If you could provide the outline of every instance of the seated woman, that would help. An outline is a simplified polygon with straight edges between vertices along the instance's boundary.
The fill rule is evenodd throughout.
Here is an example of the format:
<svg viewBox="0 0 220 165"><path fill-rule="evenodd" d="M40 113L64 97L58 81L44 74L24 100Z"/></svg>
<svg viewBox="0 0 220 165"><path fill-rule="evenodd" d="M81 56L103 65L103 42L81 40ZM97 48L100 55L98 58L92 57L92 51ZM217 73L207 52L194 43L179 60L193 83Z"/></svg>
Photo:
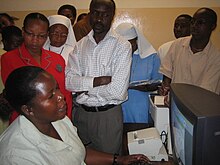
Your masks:
<svg viewBox="0 0 220 165"><path fill-rule="evenodd" d="M67 63L69 54L73 49L76 43L76 41L72 26L70 21L71 20L66 17L62 15L53 15L48 17L49 23L49 36L47 40L44 45L45 50L49 50L61 55L64 59L67 65Z"/></svg>
<svg viewBox="0 0 220 165"><path fill-rule="evenodd" d="M89 165L104 165L121 164L126 165L135 162L148 162L148 158L146 156L139 154L127 156L117 156L101 152L99 152L89 148L84 148L82 143L77 134L76 128L72 124L70 120L66 115L66 103L63 95L59 89L58 85L53 76L41 68L33 66L24 66L13 71L8 77L5 86L4 96L11 106L13 106L20 115L7 129L0 137L0 156L1 164L13 164L16 162L17 165L33 164L56 165L84 165L85 163Z"/></svg>
<svg viewBox="0 0 220 165"><path fill-rule="evenodd" d="M132 64L130 76L130 84L128 92L128 100L123 103L122 106L124 121L126 123L151 123L149 112L149 97L150 91L157 90L159 84L161 79L162 79L162 75L158 72L160 64L160 59L152 45L148 41L145 37L133 24L127 23L121 23L116 29L116 31L131 43L132 49ZM133 87L131 82L138 82L138 81L142 82L146 81L145 83L152 81L154 83L150 85L149 84L143 85L134 85Z"/></svg>

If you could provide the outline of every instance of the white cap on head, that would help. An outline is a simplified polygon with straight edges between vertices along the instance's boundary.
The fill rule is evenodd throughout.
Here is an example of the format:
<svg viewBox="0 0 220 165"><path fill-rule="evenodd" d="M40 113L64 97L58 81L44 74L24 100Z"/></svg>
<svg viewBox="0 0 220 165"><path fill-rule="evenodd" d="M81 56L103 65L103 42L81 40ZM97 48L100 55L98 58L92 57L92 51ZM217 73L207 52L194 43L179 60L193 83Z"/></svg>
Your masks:
<svg viewBox="0 0 220 165"><path fill-rule="evenodd" d="M53 15L48 17L49 23L49 27L51 27L53 25L57 24L61 24L67 27L68 29L68 34L67 39L65 44L67 44L73 46L77 43L76 42L75 35L74 34L72 25L70 19L65 16L61 15ZM48 39L45 44L46 45L50 43L49 38L48 36Z"/></svg>
<svg viewBox="0 0 220 165"><path fill-rule="evenodd" d="M135 28L133 24L127 23L123 23L119 25L116 29L117 32L122 36L128 40L129 40L133 39L137 37L137 33Z"/></svg>
<svg viewBox="0 0 220 165"><path fill-rule="evenodd" d="M133 39L137 37L137 42L139 54L141 58L144 58L154 53L156 53L156 51L153 47L145 37L133 24L129 23L122 23L116 27L115 31L126 39L129 40Z"/></svg>
<svg viewBox="0 0 220 165"><path fill-rule="evenodd" d="M71 25L72 26L70 21L69 18L66 17L62 15L53 15L48 17L49 23L49 27L50 27L55 24L61 24L67 27L68 29Z"/></svg>

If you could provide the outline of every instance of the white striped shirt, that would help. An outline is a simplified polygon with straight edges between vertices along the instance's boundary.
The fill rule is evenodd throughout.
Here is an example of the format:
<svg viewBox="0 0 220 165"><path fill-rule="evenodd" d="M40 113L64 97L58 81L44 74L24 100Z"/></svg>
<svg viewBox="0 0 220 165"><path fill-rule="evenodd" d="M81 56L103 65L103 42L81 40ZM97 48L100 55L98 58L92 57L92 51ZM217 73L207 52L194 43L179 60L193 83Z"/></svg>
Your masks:
<svg viewBox="0 0 220 165"><path fill-rule="evenodd" d="M73 92L88 91L88 93L83 93L77 97L77 102L80 104L84 104L88 106L102 106L108 104L119 104L126 100L127 96L127 91L129 82L131 59L131 47L130 43L117 34L114 30L110 29L106 35L104 39L97 44L93 37L94 32L92 31L85 37L78 42L75 47L73 51L69 54L68 64L66 68L66 88ZM97 87L93 87L93 79L100 76L112 76L111 83Z"/></svg>

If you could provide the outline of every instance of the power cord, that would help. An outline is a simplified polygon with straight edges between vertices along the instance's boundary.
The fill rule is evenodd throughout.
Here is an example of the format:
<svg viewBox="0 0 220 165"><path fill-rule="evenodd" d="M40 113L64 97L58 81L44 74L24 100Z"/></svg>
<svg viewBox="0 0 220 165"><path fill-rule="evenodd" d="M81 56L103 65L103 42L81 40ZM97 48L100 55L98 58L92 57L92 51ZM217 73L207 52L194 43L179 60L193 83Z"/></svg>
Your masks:
<svg viewBox="0 0 220 165"><path fill-rule="evenodd" d="M163 130L160 135L160 137L164 146L165 146L167 152L168 152L167 149L168 133L167 135L166 131Z"/></svg>

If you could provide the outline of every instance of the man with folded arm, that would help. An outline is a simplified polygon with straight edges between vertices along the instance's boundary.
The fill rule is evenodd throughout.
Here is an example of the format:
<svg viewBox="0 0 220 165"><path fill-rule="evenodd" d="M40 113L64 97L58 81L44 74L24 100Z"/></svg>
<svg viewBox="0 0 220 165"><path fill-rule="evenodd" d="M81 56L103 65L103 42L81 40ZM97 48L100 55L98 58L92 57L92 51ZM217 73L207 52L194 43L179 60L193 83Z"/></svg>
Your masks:
<svg viewBox="0 0 220 165"><path fill-rule="evenodd" d="M66 88L79 94L76 100L80 107L75 108L73 123L77 127L79 136L84 144L98 150L113 154L115 153L120 154L122 145L123 124L123 120L121 107L121 103L127 99L127 91L129 82L131 59L131 47L130 43L116 33L111 27L112 22L115 12L115 4L113 0L92 0L90 6L90 23L92 27L92 31L77 43L74 50L69 56L68 63L66 70Z"/></svg>

